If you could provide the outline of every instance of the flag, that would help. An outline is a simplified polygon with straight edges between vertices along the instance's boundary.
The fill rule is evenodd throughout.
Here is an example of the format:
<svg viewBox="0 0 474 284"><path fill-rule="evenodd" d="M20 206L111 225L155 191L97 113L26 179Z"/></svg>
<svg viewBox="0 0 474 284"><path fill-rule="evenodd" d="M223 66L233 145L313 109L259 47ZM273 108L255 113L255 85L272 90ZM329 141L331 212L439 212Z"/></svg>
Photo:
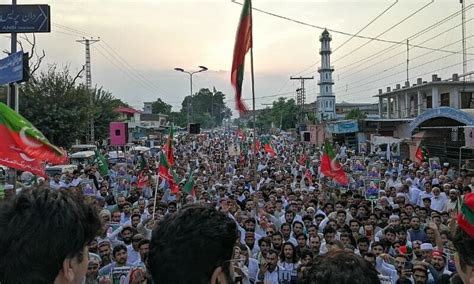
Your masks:
<svg viewBox="0 0 474 284"><path fill-rule="evenodd" d="M419 146L418 147L415 155L416 159L417 159L421 162L429 160L428 159L429 153L428 149L424 146L423 142L420 142Z"/></svg>
<svg viewBox="0 0 474 284"><path fill-rule="evenodd" d="M8 167L23 171L27 171L39 176L46 177L45 168L42 162L38 159L32 157L23 152L23 150L17 147L17 146L13 139L8 135L4 135L0 140L0 164Z"/></svg>
<svg viewBox="0 0 474 284"><path fill-rule="evenodd" d="M299 159L298 162L301 166L305 166L306 165L307 157L305 154L302 154Z"/></svg>
<svg viewBox="0 0 474 284"><path fill-rule="evenodd" d="M7 140L14 143L16 148L31 159L35 159L40 161L44 161L56 164L61 164L68 160L64 151L53 145L49 141L42 133L23 117L4 104L0 102L0 138L1 136L0 143L3 149L8 148ZM5 155L5 153L1 152L0 156ZM6 138L6 137L12 138L10 140Z"/></svg>
<svg viewBox="0 0 474 284"><path fill-rule="evenodd" d="M247 108L245 104L242 100L242 85L244 74L244 68L245 58L246 54L252 46L252 25L251 0L245 0L243 6L237 31L234 49L232 66L231 73L231 83L235 90L235 96L236 106L237 110L241 113L245 112Z"/></svg>
<svg viewBox="0 0 474 284"><path fill-rule="evenodd" d="M259 152L261 148L261 143L259 139L255 139L255 148L256 152Z"/></svg>
<svg viewBox="0 0 474 284"><path fill-rule="evenodd" d="M272 157L276 156L276 153L272 145L271 141L269 137L264 137L262 140L262 144L263 142L265 152L269 154Z"/></svg>
<svg viewBox="0 0 474 284"><path fill-rule="evenodd" d="M94 162L97 163L99 172L102 176L107 176L109 171L106 159L105 158L98 150L95 150L95 155L96 157Z"/></svg>
<svg viewBox="0 0 474 284"><path fill-rule="evenodd" d="M192 169L191 169L188 180L185 184L183 189L184 191L185 192L189 194L194 195L194 191L193 188L194 184L193 177L194 170Z"/></svg>
<svg viewBox="0 0 474 284"><path fill-rule="evenodd" d="M321 163L320 167L321 169L321 173L328 177L331 177L333 180L342 185L348 185L349 181L347 176L343 169L343 168L337 160L334 150L328 141L326 141L324 147L324 151L323 155L321 159Z"/></svg>
<svg viewBox="0 0 474 284"><path fill-rule="evenodd" d="M166 143L164 147L163 146L163 151L166 155L166 158L169 164L169 165L174 166L174 162L173 145L173 135L174 133L173 126L171 126L169 131L169 135Z"/></svg>
<svg viewBox="0 0 474 284"><path fill-rule="evenodd" d="M305 174L306 179L309 181L310 185L314 184L313 183L312 178L312 174L310 169L308 169L310 168L306 169Z"/></svg>
<svg viewBox="0 0 474 284"><path fill-rule="evenodd" d="M139 188L143 188L149 184L149 175L145 173L147 172L145 170L141 170L143 171L140 171L138 176L137 179L137 187Z"/></svg>
<svg viewBox="0 0 474 284"><path fill-rule="evenodd" d="M179 188L178 186L179 180L176 174L173 170L171 166L168 162L165 155L162 152L160 155L160 162L158 172L159 170L159 177L163 179L167 182L170 189L171 193L175 193L179 192Z"/></svg>

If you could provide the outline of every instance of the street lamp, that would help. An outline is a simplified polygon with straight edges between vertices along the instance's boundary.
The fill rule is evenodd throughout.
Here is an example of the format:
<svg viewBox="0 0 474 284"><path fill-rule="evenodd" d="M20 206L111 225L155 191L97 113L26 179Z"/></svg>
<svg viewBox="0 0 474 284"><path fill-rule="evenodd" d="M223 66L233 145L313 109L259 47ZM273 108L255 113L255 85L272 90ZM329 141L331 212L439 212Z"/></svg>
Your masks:
<svg viewBox="0 0 474 284"><path fill-rule="evenodd" d="M193 97L193 88L192 79L194 74L197 73L203 72L208 70L208 68L204 66L198 66L199 70L193 71L187 71L182 68L174 68L175 71L177 71L185 73L189 75L190 75L190 94L191 96L189 101L188 102L187 119L187 121L188 125L191 121L195 120L193 118L193 107L192 103Z"/></svg>

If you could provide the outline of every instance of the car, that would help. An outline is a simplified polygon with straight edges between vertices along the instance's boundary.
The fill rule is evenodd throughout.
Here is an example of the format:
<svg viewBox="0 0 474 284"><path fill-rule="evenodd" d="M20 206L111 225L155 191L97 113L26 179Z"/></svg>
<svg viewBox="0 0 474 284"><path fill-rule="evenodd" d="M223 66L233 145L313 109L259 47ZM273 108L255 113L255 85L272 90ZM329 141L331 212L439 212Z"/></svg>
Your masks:
<svg viewBox="0 0 474 284"><path fill-rule="evenodd" d="M49 177L53 177L57 174L61 175L67 173L73 173L76 169L77 171L78 166L73 164L69 164L67 165L58 165L47 167L46 168L46 173Z"/></svg>

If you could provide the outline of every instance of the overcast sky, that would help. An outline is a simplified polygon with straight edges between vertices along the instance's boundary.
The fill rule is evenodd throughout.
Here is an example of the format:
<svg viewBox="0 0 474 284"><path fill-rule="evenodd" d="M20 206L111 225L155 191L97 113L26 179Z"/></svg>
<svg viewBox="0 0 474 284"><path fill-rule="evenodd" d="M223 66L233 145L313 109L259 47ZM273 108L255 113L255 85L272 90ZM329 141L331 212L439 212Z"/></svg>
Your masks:
<svg viewBox="0 0 474 284"><path fill-rule="evenodd" d="M137 108L142 108L144 101L154 101L159 97L179 111L182 99L190 92L188 75L173 70L176 66L193 71L199 64L208 67L209 71L195 75L193 89L216 87L226 93L230 109L234 109L233 92L229 78L234 42L241 6L228 0L59 0L27 1L19 0L18 4L42 3L51 5L52 33L38 35L38 47L47 53L44 68L48 64L69 65L73 71L80 70L85 61L84 46L74 41L85 35L102 38L91 50L92 62L92 82L110 91L117 97ZM300 82L288 80L291 75L315 76L315 80L306 83L308 103L314 101L318 92L319 36L322 30L254 11L254 54L257 109L281 96L294 97ZM376 41L354 38L338 49L350 36L332 32L332 64L337 69L334 73L336 101L372 102L379 89L406 81L406 46ZM314 25L353 34L365 26L397 0L356 1L322 0L292 1L253 0L253 7ZM384 32L432 1L424 0L399 0L392 8L365 29L360 35L379 38L390 41L403 41L460 10L459 0L437 0L389 31ZM428 80L434 72L445 78L454 73L462 73L462 55L411 47L409 76L413 83L419 75ZM435 28L410 39L411 44L457 52L461 52L461 16L458 15ZM474 54L473 0L466 0L466 17L468 53ZM250 66L247 60L244 82L244 99L250 99ZM2 50L9 48L9 39L0 36ZM378 56L371 55L390 47L394 50ZM468 62L468 70L473 70L474 63ZM468 60L474 60L474 55L468 55ZM2 5L11 1L0 1Z"/></svg>

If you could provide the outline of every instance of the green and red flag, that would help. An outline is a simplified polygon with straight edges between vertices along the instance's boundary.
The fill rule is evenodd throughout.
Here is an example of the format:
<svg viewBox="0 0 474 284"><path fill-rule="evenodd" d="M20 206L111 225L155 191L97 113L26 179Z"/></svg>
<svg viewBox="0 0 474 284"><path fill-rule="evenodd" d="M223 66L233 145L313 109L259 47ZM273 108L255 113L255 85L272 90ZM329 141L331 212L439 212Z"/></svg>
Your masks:
<svg viewBox="0 0 474 284"><path fill-rule="evenodd" d="M31 159L35 159L44 162L49 162L55 164L61 164L67 161L67 156L63 150L51 144L45 136L35 127L23 117L4 104L0 102L0 138L1 136L0 143L3 149L7 148L10 146L16 147L20 152L27 155ZM9 141L6 137L10 138L14 145L8 145ZM12 155L12 153L7 153L1 152L0 155Z"/></svg>
<svg viewBox="0 0 474 284"><path fill-rule="evenodd" d="M306 154L301 154L300 158L299 158L298 162L301 166L305 166L307 165L307 161L308 159Z"/></svg>
<svg viewBox="0 0 474 284"><path fill-rule="evenodd" d="M193 177L194 171L195 170L191 169L188 180L185 184L183 188L184 192L186 192L186 193L194 196L195 195L194 188L194 184Z"/></svg>
<svg viewBox="0 0 474 284"><path fill-rule="evenodd" d="M169 135L166 143L163 147L163 152L165 153L167 161L168 161L169 165L174 166L174 162L173 145L173 137L174 131L172 126L171 126L169 131Z"/></svg>
<svg viewBox="0 0 474 284"><path fill-rule="evenodd" d="M27 171L39 176L46 177L45 168L43 162L38 159L29 156L23 152L23 150L18 147L12 137L8 135L2 135L0 131L0 164L5 166L23 171Z"/></svg>
<svg viewBox="0 0 474 284"><path fill-rule="evenodd" d="M261 148L261 143L259 139L255 139L255 148L256 152L259 152Z"/></svg>
<svg viewBox="0 0 474 284"><path fill-rule="evenodd" d="M237 31L234 49L232 66L231 73L231 83L235 90L235 97L236 107L239 112L243 113L247 110L247 106L245 104L242 99L242 85L244 74L244 70L245 58L246 54L252 46L252 21L251 0L244 0L243 6Z"/></svg>
<svg viewBox="0 0 474 284"><path fill-rule="evenodd" d="M159 177L163 179L167 182L170 189L171 193L178 193L179 189L178 185L179 183L179 179L169 163L166 157L162 152L160 155L160 160L158 172L159 173Z"/></svg>
<svg viewBox="0 0 474 284"><path fill-rule="evenodd" d="M324 151L323 155L321 159L321 163L320 167L321 173L328 177L330 177L336 182L342 185L348 185L349 181L347 176L342 166L337 160L336 155L329 141L326 141L324 147Z"/></svg>
<svg viewBox="0 0 474 284"><path fill-rule="evenodd" d="M429 152L428 149L424 146L423 142L420 142L420 143L415 154L416 159L420 161L421 162L428 161Z"/></svg>
<svg viewBox="0 0 474 284"><path fill-rule="evenodd" d="M95 150L95 161L93 161L97 164L99 172L103 177L108 175L109 170L107 161L103 155L97 150Z"/></svg>
<svg viewBox="0 0 474 284"><path fill-rule="evenodd" d="M276 153L274 148L271 142L271 138L267 137L265 137L261 139L264 147L265 152L269 154L272 157L276 156Z"/></svg>

